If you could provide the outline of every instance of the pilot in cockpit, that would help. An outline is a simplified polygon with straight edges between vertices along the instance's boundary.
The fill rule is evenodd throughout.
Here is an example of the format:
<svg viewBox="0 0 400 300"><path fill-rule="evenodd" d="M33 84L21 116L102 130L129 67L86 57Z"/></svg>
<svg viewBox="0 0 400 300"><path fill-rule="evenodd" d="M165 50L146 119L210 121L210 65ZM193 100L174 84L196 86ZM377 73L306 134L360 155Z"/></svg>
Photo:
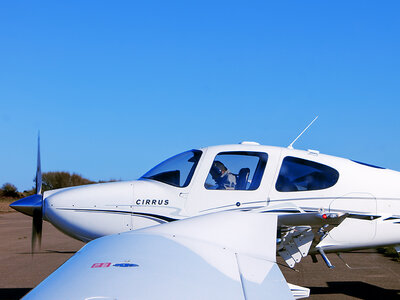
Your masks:
<svg viewBox="0 0 400 300"><path fill-rule="evenodd" d="M212 166L210 170L210 173L213 179L216 183L216 189L223 190L221 189L228 190L234 190L236 186L236 176L230 172L222 162L218 161L214 161Z"/></svg>

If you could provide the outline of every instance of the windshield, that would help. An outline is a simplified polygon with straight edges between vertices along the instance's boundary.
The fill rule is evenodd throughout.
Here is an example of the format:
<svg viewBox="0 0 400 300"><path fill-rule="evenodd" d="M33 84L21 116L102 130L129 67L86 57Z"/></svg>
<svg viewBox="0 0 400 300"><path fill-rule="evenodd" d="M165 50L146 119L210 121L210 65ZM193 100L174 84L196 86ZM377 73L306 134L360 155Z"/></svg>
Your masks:
<svg viewBox="0 0 400 300"><path fill-rule="evenodd" d="M151 179L155 180L171 185L178 187L184 187L188 186L190 182L195 170L202 153L201 151L197 150L191 150L177 155L170 158L162 162L143 175L140 179Z"/></svg>

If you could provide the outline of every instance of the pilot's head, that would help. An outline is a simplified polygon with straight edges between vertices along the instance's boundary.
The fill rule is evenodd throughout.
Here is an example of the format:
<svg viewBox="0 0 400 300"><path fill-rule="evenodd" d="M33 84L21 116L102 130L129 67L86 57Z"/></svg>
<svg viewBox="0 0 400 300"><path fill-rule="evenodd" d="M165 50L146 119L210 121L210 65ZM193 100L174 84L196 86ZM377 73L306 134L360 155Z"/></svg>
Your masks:
<svg viewBox="0 0 400 300"><path fill-rule="evenodd" d="M212 177L214 180L220 178L227 170L227 169L224 164L219 161L214 161L212 166L210 170L210 173Z"/></svg>

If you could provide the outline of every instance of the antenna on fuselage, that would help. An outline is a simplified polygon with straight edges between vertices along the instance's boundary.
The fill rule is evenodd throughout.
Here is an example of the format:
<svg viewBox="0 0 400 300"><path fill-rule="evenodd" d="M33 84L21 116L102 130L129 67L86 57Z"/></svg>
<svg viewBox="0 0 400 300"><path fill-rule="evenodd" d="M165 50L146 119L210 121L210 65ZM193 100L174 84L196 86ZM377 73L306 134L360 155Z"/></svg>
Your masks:
<svg viewBox="0 0 400 300"><path fill-rule="evenodd" d="M303 134L304 133L305 133L310 126L317 120L319 116L316 116L308 126L296 137L288 147L289 149L293 149L293 145Z"/></svg>

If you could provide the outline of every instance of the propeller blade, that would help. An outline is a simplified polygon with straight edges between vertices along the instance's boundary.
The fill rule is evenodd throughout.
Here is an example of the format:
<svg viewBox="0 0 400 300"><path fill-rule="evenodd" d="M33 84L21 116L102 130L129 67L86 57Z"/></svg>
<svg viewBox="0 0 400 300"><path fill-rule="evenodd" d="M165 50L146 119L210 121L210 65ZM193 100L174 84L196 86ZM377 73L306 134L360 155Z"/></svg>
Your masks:
<svg viewBox="0 0 400 300"><path fill-rule="evenodd" d="M41 247L42 227L43 219L42 212L42 208L40 207L39 209L35 209L33 214L32 223L32 229L31 250L32 255L35 251L35 249L40 249Z"/></svg>
<svg viewBox="0 0 400 300"><path fill-rule="evenodd" d="M37 164L36 177L36 195L40 197L40 205L36 206L34 210L33 209L32 228L31 251L33 255L36 248L36 244L38 244L38 249L42 248L41 247L42 228L43 220L43 206L44 202L42 194L42 179L41 166L40 145L40 131L38 134Z"/></svg>
<svg viewBox="0 0 400 300"><path fill-rule="evenodd" d="M36 181L36 194L42 194L42 178L41 167L40 148L40 133L38 133L38 145L37 158L37 162Z"/></svg>
<svg viewBox="0 0 400 300"><path fill-rule="evenodd" d="M12 203L10 206L12 208L27 215L32 216L32 229L31 250L33 255L36 248L36 244L38 244L40 250L41 242L42 231L43 217L43 212L44 200L42 194L42 176L41 169L40 146L40 132L38 136L37 168L36 173L35 183L36 194L23 198Z"/></svg>

